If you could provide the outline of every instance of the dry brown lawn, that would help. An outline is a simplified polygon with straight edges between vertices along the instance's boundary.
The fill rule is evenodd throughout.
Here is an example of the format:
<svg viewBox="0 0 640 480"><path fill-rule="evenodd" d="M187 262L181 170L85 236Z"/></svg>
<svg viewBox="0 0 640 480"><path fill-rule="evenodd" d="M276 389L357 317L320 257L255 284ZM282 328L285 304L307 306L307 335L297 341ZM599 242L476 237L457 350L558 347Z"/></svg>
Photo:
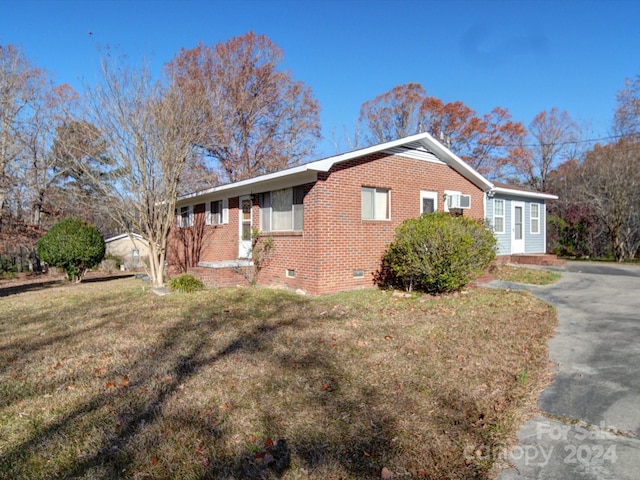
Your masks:
<svg viewBox="0 0 640 480"><path fill-rule="evenodd" d="M388 292L369 290L312 298L272 289L229 289L159 297L148 292L149 285L132 278L57 287L0 297L0 478L23 479L79 478L88 479L207 479L245 479L486 478L496 474L495 460L513 440L517 428L535 408L536 397L551 375L546 344L556 324L554 309L524 293L477 289L442 297L423 296L397 297Z"/></svg>

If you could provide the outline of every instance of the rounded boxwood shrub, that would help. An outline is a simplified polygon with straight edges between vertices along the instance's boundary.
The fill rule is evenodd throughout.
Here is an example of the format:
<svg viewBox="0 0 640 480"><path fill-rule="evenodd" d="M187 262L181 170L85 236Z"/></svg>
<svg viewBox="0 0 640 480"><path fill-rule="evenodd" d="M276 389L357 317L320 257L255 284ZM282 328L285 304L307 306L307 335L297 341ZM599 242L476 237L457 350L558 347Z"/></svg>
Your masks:
<svg viewBox="0 0 640 480"><path fill-rule="evenodd" d="M415 289L430 293L443 293L458 290L484 271L496 257L496 239L492 232L481 222L467 217L455 217L445 213L424 214L420 218L407 220L397 228L395 239L388 247L383 258L383 267L378 276L379 284L403 288L410 291Z"/></svg>
<svg viewBox="0 0 640 480"><path fill-rule="evenodd" d="M54 225L50 230L41 237L37 244L37 253L39 258L51 266L62 268L65 272L68 279L73 281L80 282L88 270L98 265L104 257L105 251L105 242L96 227L82 220L73 218L67 218Z"/></svg>
<svg viewBox="0 0 640 480"><path fill-rule="evenodd" d="M180 292L187 293L193 292L198 290L202 290L204 286L203 282L197 279L193 275L186 273L174 277L171 279L169 285L171 290L175 290Z"/></svg>

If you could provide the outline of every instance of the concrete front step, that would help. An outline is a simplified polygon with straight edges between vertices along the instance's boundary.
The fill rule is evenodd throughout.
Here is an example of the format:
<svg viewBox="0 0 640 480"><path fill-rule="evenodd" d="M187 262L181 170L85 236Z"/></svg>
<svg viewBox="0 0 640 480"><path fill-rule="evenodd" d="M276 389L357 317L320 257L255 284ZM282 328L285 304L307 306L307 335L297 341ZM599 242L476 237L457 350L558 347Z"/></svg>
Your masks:
<svg viewBox="0 0 640 480"><path fill-rule="evenodd" d="M240 286L245 286L250 284L250 279L253 273L252 262L243 260L238 261L218 262L200 262L197 267L190 267L187 272L199 279L208 287L222 288Z"/></svg>

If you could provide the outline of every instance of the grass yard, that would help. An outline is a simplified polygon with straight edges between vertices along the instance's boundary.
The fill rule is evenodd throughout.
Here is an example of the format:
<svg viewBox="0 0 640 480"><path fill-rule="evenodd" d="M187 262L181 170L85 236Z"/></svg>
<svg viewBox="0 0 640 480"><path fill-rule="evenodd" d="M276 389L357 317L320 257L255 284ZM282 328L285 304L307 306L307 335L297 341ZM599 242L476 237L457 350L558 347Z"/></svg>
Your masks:
<svg viewBox="0 0 640 480"><path fill-rule="evenodd" d="M562 277L560 273L538 268L531 268L518 266L500 265L493 273L499 280L536 285L549 285L554 283Z"/></svg>
<svg viewBox="0 0 640 480"><path fill-rule="evenodd" d="M538 393L551 377L546 343L557 323L554 309L525 293L477 289L442 297L423 296L397 297L388 292L369 290L312 298L272 289L230 289L160 297L144 291L150 286L132 278L36 290L0 298L0 478L29 480L62 478L127 479L247 479L486 478L495 475L494 461L513 440L518 426L534 411Z"/></svg>

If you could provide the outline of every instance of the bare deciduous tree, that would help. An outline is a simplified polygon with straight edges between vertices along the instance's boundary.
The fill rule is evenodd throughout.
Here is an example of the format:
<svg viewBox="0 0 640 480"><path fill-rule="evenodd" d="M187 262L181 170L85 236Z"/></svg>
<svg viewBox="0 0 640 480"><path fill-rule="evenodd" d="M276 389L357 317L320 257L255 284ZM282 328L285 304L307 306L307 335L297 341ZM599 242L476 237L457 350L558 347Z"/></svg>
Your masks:
<svg viewBox="0 0 640 480"><path fill-rule="evenodd" d="M626 135L640 135L640 74L633 79L626 79L624 88L617 93L617 107L614 119L614 128L619 134Z"/></svg>
<svg viewBox="0 0 640 480"><path fill-rule="evenodd" d="M102 82L88 90L89 108L86 125L94 125L103 137L106 147L106 154L113 164L108 173L97 173L85 168L83 173L101 191L114 219L127 231L140 233L149 244L150 251L149 274L155 287L164 285L164 268L167 251L167 238L174 221L174 211L179 181L185 164L194 153L194 145L203 144L202 105L174 85L173 78L168 78L165 84L153 81L146 65L134 68L111 52L102 62L103 72Z"/></svg>
<svg viewBox="0 0 640 480"><path fill-rule="evenodd" d="M640 146L637 141L624 140L605 146L597 146L587 154L581 168L582 182L581 194L595 213L600 224L605 227L614 257L618 261L637 257L640 245L640 174L637 163Z"/></svg>
<svg viewBox="0 0 640 480"><path fill-rule="evenodd" d="M359 122L367 126L368 131L367 142L371 144L387 142L427 130L420 125L420 109L426 98L426 91L420 84L412 82L394 87L390 90L362 104L360 112Z"/></svg>
<svg viewBox="0 0 640 480"><path fill-rule="evenodd" d="M201 111L207 134L201 145L218 163L225 180L235 181L278 170L293 165L310 156L320 135L319 107L309 87L298 81L294 81L288 72L278 69L283 57L282 51L268 37L250 32L214 46L201 45L189 50L182 49L166 67L176 79L185 96L204 105Z"/></svg>
<svg viewBox="0 0 640 480"><path fill-rule="evenodd" d="M537 114L529 125L529 132L534 144L528 149L528 155L521 157L522 161L515 167L525 184L539 191L546 191L550 172L560 164L578 156L577 148L580 132L578 125L574 122L566 111L560 112L555 107L548 111L543 111Z"/></svg>
<svg viewBox="0 0 640 480"><path fill-rule="evenodd" d="M47 213L50 202L48 198L50 192L55 183L68 174L65 164L54 152L55 136L57 130L70 121L73 108L77 103L77 93L67 84L44 89L39 93L31 108L32 113L28 123L20 130L19 135L23 147L22 170L24 176L22 183L27 189L28 208L31 212L31 223L37 227L42 225L42 214Z"/></svg>
<svg viewBox="0 0 640 480"><path fill-rule="evenodd" d="M438 139L471 166L491 178L500 178L508 165L516 161L523 155L522 144L527 129L519 122L514 122L506 109L496 107L491 112L480 117L471 109L459 101L447 103L434 97L428 97L422 86L416 83L403 84L362 104L359 120L368 128L368 143L384 142L416 133L427 132Z"/></svg>
<svg viewBox="0 0 640 480"><path fill-rule="evenodd" d="M171 244L168 254L171 264L176 266L182 272L187 272L189 268L198 266L202 252L205 243L209 241L214 235L215 230L207 227L207 214L205 204L199 204L194 206L193 217L193 221L191 225L183 225L172 233L174 240Z"/></svg>
<svg viewBox="0 0 640 480"><path fill-rule="evenodd" d="M44 80L44 72L33 66L24 55L21 50L9 44L5 46L0 45L0 221L2 218L5 202L12 184L11 175L11 170L15 167L14 163L22 152L22 145L19 134L31 113L30 109L42 87Z"/></svg>

